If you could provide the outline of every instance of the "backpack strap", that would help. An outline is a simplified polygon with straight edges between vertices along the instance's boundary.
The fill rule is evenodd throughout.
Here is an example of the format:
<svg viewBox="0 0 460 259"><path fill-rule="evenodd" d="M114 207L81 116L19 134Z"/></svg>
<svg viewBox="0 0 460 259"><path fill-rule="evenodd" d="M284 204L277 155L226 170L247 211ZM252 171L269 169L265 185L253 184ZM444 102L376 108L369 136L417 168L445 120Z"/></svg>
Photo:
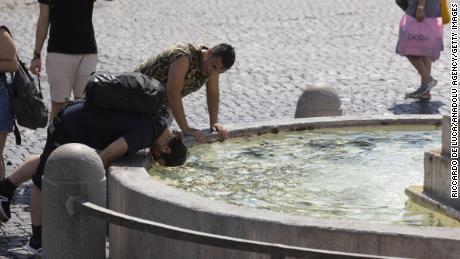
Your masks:
<svg viewBox="0 0 460 259"><path fill-rule="evenodd" d="M14 133L16 145L21 145L22 141L18 126L17 125L16 120L13 120L13 123Z"/></svg>
<svg viewBox="0 0 460 259"><path fill-rule="evenodd" d="M38 85L39 91L39 96L42 100L43 98L41 86L40 80L40 76L37 76Z"/></svg>

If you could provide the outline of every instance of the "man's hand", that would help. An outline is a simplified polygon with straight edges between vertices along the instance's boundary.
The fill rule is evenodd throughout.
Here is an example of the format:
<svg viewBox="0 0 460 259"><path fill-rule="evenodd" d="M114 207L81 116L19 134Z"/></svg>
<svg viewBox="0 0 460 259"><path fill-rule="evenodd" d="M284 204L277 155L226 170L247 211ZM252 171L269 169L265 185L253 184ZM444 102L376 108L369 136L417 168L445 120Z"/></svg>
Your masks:
<svg viewBox="0 0 460 259"><path fill-rule="evenodd" d="M415 17L418 23L419 22L423 22L424 18L425 18L425 14L424 9L417 8L416 15L416 17Z"/></svg>
<svg viewBox="0 0 460 259"><path fill-rule="evenodd" d="M40 58L36 58L31 61L30 68L29 68L32 73L38 76L40 76L41 68L41 60Z"/></svg>
<svg viewBox="0 0 460 259"><path fill-rule="evenodd" d="M219 138L224 139L226 139L228 136L228 130L220 123L214 123L212 127L211 126L211 131L214 130L218 133Z"/></svg>
<svg viewBox="0 0 460 259"><path fill-rule="evenodd" d="M198 129L191 128L187 128L189 129L183 130L183 134L185 135L192 136L200 143L204 143L206 139L205 138L204 134Z"/></svg>

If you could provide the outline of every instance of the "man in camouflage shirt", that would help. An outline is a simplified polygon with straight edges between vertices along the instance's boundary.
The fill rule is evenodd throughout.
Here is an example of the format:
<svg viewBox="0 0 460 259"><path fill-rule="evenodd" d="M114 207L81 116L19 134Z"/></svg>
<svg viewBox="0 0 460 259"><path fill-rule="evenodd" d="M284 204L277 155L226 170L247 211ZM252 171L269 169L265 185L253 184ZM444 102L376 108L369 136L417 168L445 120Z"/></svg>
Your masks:
<svg viewBox="0 0 460 259"><path fill-rule="evenodd" d="M206 83L207 102L210 120L210 126L211 130L216 130L221 138L227 138L227 130L218 120L219 92L219 75L229 69L234 64L235 58L234 48L227 44L222 43L210 48L200 44L181 44L173 46L165 50L141 64L135 71L140 72L148 76L157 80L166 85L167 97L165 103L169 108L178 125L184 134L194 136L197 141L201 142L205 141L204 135L200 130L189 127L184 113L182 98L189 94L198 90Z"/></svg>

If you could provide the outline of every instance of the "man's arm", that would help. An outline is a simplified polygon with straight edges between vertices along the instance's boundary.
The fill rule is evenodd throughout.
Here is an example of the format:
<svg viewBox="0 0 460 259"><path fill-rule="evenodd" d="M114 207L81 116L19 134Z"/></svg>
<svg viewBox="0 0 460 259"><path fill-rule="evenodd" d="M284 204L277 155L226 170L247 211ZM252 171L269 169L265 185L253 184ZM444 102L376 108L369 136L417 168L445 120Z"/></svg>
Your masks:
<svg viewBox="0 0 460 259"><path fill-rule="evenodd" d="M215 74L209 78L206 84L206 88L207 102L208 110L210 121L210 128L216 130L221 138L227 138L227 130L222 124L218 122L219 102L219 74Z"/></svg>
<svg viewBox="0 0 460 259"><path fill-rule="evenodd" d="M178 59L171 64L169 69L167 85L166 87L167 89L168 102L174 117L178 125L184 134L194 136L196 140L200 142L204 142L204 136L199 130L191 128L188 126L184 111L181 92L183 87L185 76L189 68L189 62L188 58L184 56Z"/></svg>
<svg viewBox="0 0 460 259"><path fill-rule="evenodd" d="M128 144L124 138L122 137L119 138L113 142L103 150L102 150L100 154L99 154L104 165L105 168L108 164L116 159L121 157L128 152Z"/></svg>
<svg viewBox="0 0 460 259"><path fill-rule="evenodd" d="M45 4L40 4L39 18L38 18L36 30L35 45L34 52L34 56L31 62L30 69L33 74L39 76L41 71L41 51L43 47L45 40L47 36L49 25L49 5Z"/></svg>

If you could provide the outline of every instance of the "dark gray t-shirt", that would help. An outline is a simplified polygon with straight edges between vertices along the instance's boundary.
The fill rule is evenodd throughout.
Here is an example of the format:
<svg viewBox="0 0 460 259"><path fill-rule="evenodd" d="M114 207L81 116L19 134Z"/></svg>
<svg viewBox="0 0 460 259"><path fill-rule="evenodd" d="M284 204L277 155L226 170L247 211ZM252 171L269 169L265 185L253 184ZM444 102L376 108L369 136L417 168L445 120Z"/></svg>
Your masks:
<svg viewBox="0 0 460 259"><path fill-rule="evenodd" d="M426 0L425 3L425 7L424 9L425 13L425 17L441 17L440 12L439 1L437 0ZM405 12L408 15L415 18L416 13L418 4L420 2L417 0L408 0L408 7Z"/></svg>

